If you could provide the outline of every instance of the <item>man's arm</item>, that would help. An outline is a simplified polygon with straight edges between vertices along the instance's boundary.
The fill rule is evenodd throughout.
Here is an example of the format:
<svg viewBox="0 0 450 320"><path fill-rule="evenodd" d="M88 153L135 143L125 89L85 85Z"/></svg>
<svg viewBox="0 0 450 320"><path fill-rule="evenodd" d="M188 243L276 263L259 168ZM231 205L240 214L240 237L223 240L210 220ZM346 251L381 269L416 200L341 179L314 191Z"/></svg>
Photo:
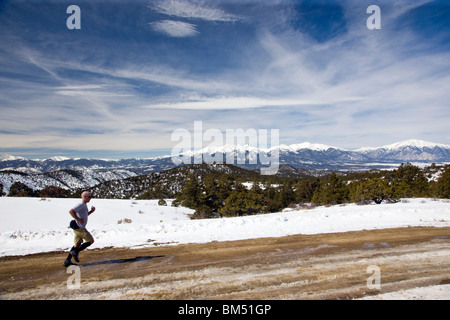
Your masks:
<svg viewBox="0 0 450 320"><path fill-rule="evenodd" d="M70 214L74 219L82 224L84 223L84 220L79 218L78 217L74 209L70 209L69 212Z"/></svg>
<svg viewBox="0 0 450 320"><path fill-rule="evenodd" d="M95 210L96 208L93 206L92 205L90 212L89 210L88 215L92 214Z"/></svg>

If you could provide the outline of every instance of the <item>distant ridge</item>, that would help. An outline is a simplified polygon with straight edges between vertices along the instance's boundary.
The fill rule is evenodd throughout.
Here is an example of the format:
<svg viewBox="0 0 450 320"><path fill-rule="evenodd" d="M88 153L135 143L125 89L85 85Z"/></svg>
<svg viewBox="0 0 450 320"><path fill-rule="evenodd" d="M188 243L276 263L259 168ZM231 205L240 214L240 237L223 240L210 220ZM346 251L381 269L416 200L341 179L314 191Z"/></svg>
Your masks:
<svg viewBox="0 0 450 320"><path fill-rule="evenodd" d="M424 149L425 148L443 148L450 149L450 145L448 145L436 143L420 140L410 139L411 140L407 140L392 144L383 146L381 147L369 147L361 148L355 151L363 151L379 149L391 150L396 149L407 147L412 147Z"/></svg>
<svg viewBox="0 0 450 320"><path fill-rule="evenodd" d="M321 144L305 143L279 146L262 150L269 153L277 152L279 156L279 169L276 175L289 177L320 176L326 174L330 171L365 171L373 169L392 169L397 167L402 163L410 162L424 166L434 163L438 164L450 164L450 146L418 140L409 140L376 148L363 148L352 151ZM171 156L166 156L147 159L122 159L118 160L70 158L55 156L48 159L36 160L31 160L7 154L0 154L0 194L7 193L13 183L20 182L33 189L41 189L46 186L58 186L65 189L88 188L110 181L120 181L142 177L145 181L149 175L178 167L172 160ZM205 159L212 159L208 156L218 152L245 155L246 164L231 164L249 170L257 170L264 166L257 162L260 150L253 147L228 145L223 147L205 148L196 152L190 150L188 158L198 163Z"/></svg>
<svg viewBox="0 0 450 320"><path fill-rule="evenodd" d="M323 144L319 144L307 142L289 145L281 145L265 149L259 149L248 145L242 146L226 145L222 147L207 147L197 151L189 151L185 154L197 163L203 159L212 157L204 157L218 153L224 154L224 162L226 162L225 155L236 154L245 155L248 163L239 166L249 169L259 169L260 165L255 164L260 152L265 152L269 153L278 152L280 164L285 164L296 168L328 170L362 170L376 168L390 168L403 162L450 163L450 145L441 144L412 139L380 147L367 147L354 150L348 150ZM102 172L114 170L126 170L131 175L147 174L153 172L158 172L175 167L170 155L144 159L138 159L134 158L117 160L72 158L54 156L48 159L28 159L7 154L0 154L0 171L18 171L24 173L43 173L61 170L92 170L98 172Z"/></svg>
<svg viewBox="0 0 450 320"><path fill-rule="evenodd" d="M218 152L225 153L236 151L237 152L258 152L260 151L269 152L277 149L281 152L297 152L301 150L322 151L327 151L331 149L346 152L352 152L363 153L375 150L395 150L403 148L429 149L438 148L450 150L450 145L435 143L421 140L411 139L379 147L363 147L356 150L350 150L338 147L322 144L306 142L288 145L284 144L269 148L257 148L253 146L245 145L234 146L230 145L225 145L221 147L206 147L197 151L189 151L184 154L193 156L206 153L213 154Z"/></svg>

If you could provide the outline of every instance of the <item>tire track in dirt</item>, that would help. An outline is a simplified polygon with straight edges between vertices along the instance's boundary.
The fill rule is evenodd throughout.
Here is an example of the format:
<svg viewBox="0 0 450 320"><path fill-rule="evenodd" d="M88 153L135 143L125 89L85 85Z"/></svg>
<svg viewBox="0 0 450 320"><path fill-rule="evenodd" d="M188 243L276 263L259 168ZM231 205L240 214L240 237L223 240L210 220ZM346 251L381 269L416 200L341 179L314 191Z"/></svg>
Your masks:
<svg viewBox="0 0 450 320"><path fill-rule="evenodd" d="M404 228L312 235L298 235L286 237L147 248L143 249L111 248L83 252L80 256L80 289L68 290L67 281L70 276L61 265L66 253L56 252L17 257L0 257L0 294L2 299L225 299L350 299L423 286L450 284L450 228ZM381 290L369 289L366 282L373 274L367 271L368 266L377 266L380 272Z"/></svg>

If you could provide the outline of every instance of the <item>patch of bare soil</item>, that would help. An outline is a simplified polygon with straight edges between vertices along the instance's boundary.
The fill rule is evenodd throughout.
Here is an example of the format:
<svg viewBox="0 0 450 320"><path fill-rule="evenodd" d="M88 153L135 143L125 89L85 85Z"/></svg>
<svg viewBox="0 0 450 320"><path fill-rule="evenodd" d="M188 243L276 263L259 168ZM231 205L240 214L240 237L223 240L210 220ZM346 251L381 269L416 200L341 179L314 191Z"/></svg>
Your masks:
<svg viewBox="0 0 450 320"><path fill-rule="evenodd" d="M69 272L62 264L67 253L59 252L0 258L0 299L192 299L196 300L215 299L349 299L412 288L450 283L450 228L404 228L315 235L298 235L279 238L267 238L239 241L157 247L141 249L111 248L84 251L80 255L79 269ZM75 287L76 277L80 279L79 288Z"/></svg>

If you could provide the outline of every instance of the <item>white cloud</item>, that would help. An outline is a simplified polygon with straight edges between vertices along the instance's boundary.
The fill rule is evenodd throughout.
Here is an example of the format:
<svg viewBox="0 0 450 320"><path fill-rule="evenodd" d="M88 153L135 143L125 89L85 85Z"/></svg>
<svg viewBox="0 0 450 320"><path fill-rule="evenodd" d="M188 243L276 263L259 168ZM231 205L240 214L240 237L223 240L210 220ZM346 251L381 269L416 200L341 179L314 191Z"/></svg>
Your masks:
<svg viewBox="0 0 450 320"><path fill-rule="evenodd" d="M173 37L190 37L194 36L198 34L198 32L195 25L189 23L177 21L167 20L160 21L149 23L151 25L152 29L163 34Z"/></svg>
<svg viewBox="0 0 450 320"><path fill-rule="evenodd" d="M146 106L146 108L158 109L201 110L227 110L250 109L269 107L309 106L322 105L331 103L346 102L353 102L357 100L356 98L307 96L286 98L271 98L249 97L241 97L232 96L228 97L204 98L199 97L190 101L183 100L178 102L155 104ZM343 99L338 101L335 99Z"/></svg>
<svg viewBox="0 0 450 320"><path fill-rule="evenodd" d="M101 84L89 84L87 85L68 85L55 88L57 94L68 96L73 96L96 97L100 98L105 97L129 97L132 95L129 93L121 93L118 87L114 86L107 85Z"/></svg>
<svg viewBox="0 0 450 320"><path fill-rule="evenodd" d="M179 17L182 18L195 19L199 19L209 21L217 21L230 22L235 21L239 19L237 16L227 13L217 8L208 7L203 1L170 0L165 0L161 1L157 1L149 7L158 12L166 15Z"/></svg>

